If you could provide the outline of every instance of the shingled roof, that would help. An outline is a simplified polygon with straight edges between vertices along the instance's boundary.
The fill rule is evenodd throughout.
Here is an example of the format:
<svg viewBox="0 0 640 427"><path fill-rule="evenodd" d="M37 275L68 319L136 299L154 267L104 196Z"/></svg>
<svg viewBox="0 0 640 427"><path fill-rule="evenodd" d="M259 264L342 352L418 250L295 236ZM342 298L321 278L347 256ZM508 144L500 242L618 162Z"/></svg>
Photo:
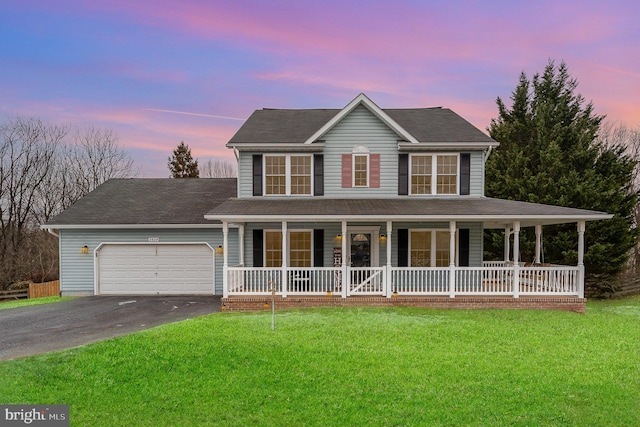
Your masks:
<svg viewBox="0 0 640 427"><path fill-rule="evenodd" d="M216 223L204 218L204 214L231 197L235 197L237 190L237 180L233 178L165 179L135 179L112 179L101 185L44 225L45 228L62 228L75 226L148 225L210 225Z"/></svg>
<svg viewBox="0 0 640 427"><path fill-rule="evenodd" d="M240 144L271 143L303 143L324 125L342 110L336 109L261 109L254 112L226 145L230 147ZM495 145L496 141L489 137L463 118L448 108L415 108L413 109L382 109L385 113L412 135L421 143L457 143L462 142L483 143Z"/></svg>
<svg viewBox="0 0 640 427"><path fill-rule="evenodd" d="M435 197L399 197L395 198L364 199L297 198L261 198L231 199L219 205L206 214L206 218L233 221L338 221L345 220L410 221L417 220L426 221L447 221L452 220L484 223L486 227L497 227L519 221L525 226L537 224L553 224L606 219L611 217L610 214L589 210L483 197Z"/></svg>

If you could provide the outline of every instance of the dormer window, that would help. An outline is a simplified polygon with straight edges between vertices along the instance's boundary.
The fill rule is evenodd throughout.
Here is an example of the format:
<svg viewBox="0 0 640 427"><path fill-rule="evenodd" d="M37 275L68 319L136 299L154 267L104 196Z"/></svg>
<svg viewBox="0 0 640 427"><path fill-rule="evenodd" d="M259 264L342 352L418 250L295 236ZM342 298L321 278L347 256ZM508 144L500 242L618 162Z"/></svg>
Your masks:
<svg viewBox="0 0 640 427"><path fill-rule="evenodd" d="M265 184L264 195L311 195L312 181L312 155L265 155L264 158Z"/></svg>

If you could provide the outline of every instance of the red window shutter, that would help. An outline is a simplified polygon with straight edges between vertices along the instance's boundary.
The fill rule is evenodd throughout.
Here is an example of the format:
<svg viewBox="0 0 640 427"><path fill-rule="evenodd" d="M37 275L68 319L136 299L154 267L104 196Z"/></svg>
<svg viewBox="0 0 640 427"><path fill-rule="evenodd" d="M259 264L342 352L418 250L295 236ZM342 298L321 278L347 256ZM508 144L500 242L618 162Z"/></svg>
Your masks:
<svg viewBox="0 0 640 427"><path fill-rule="evenodd" d="M342 154L342 188L352 188L352 154Z"/></svg>
<svg viewBox="0 0 640 427"><path fill-rule="evenodd" d="M380 188L380 154L370 154L370 188Z"/></svg>

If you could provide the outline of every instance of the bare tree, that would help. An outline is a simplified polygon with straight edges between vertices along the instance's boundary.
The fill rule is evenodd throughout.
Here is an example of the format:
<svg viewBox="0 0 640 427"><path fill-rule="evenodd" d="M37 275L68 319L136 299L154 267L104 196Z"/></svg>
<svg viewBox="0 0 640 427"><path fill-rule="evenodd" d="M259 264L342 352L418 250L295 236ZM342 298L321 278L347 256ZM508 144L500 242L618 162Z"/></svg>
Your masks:
<svg viewBox="0 0 640 427"><path fill-rule="evenodd" d="M69 149L70 166L73 183L79 193L85 195L110 178L126 178L138 173L134 170L132 157L118 146L118 136L110 129L103 129L90 127L83 130L77 130L73 135L73 143Z"/></svg>
<svg viewBox="0 0 640 427"><path fill-rule="evenodd" d="M12 280L22 279L28 272L21 260L28 242L27 238L29 230L37 229L35 208L38 204L40 186L46 181L54 163L56 152L68 131L66 127L48 126L38 119L18 117L0 126L0 266L0 286L5 285Z"/></svg>
<svg viewBox="0 0 640 427"><path fill-rule="evenodd" d="M112 131L94 128L72 131L70 126L61 126L46 124L36 118L17 117L0 124L0 290L13 282L33 277L41 279L57 275L58 261L56 238L39 229L39 225L47 221L109 178L135 175L132 158L117 145L118 138Z"/></svg>
<svg viewBox="0 0 640 427"><path fill-rule="evenodd" d="M232 178L237 176L236 168L235 165L229 162L217 159L210 159L200 167L200 176L204 178Z"/></svg>
<svg viewBox="0 0 640 427"><path fill-rule="evenodd" d="M606 147L611 147L618 146L625 147L626 154L636 161L634 181L634 191L640 193L640 128L635 129L623 124L606 123L601 126L598 137L598 141ZM630 255L628 272L635 274L640 273L640 244L634 247ZM635 225L636 229L640 223L640 205L636 205L635 210Z"/></svg>

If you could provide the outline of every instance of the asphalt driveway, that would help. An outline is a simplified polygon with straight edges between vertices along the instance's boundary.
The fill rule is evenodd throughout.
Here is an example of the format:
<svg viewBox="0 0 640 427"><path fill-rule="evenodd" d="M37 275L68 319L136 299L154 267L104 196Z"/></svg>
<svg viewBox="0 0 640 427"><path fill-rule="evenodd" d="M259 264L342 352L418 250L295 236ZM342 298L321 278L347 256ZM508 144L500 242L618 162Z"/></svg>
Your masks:
<svg viewBox="0 0 640 427"><path fill-rule="evenodd" d="M168 323L195 317L220 311L220 298L213 296L91 296L55 303L10 309L0 310L0 361L71 348Z"/></svg>

